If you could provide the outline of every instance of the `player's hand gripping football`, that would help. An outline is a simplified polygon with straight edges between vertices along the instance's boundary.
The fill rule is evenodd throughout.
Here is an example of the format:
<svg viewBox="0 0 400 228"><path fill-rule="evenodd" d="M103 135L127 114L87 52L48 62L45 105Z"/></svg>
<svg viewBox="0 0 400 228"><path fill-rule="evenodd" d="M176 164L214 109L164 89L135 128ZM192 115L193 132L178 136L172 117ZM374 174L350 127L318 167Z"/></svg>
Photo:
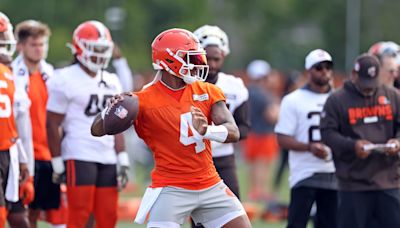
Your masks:
<svg viewBox="0 0 400 228"><path fill-rule="evenodd" d="M199 108L192 106L190 110L192 115L192 123L194 128L200 135L204 135L206 132L208 126L208 122L206 117Z"/></svg>
<svg viewBox="0 0 400 228"><path fill-rule="evenodd" d="M132 93L128 92L126 92L119 94L115 95L109 100L108 107L109 107L120 101L124 100L124 96L122 95L132 96Z"/></svg>

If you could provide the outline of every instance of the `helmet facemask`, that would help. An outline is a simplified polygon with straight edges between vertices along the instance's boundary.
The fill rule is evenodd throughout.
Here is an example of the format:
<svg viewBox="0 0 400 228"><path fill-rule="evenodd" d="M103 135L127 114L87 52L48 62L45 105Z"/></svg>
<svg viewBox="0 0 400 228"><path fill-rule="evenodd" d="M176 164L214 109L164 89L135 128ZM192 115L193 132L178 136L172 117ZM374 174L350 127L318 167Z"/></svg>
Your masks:
<svg viewBox="0 0 400 228"><path fill-rule="evenodd" d="M76 41L77 46L79 47L82 52L76 56L79 61L91 71L94 72L107 68L110 60L112 56L113 46L114 48L113 42L106 40L89 40L81 39Z"/></svg>
<svg viewBox="0 0 400 228"><path fill-rule="evenodd" d="M16 41L13 34L11 29L8 29L0 33L0 54L5 55L11 57L14 53L16 49Z"/></svg>
<svg viewBox="0 0 400 228"><path fill-rule="evenodd" d="M191 51L178 50L175 54L167 48L168 52L173 58L181 63L181 67L178 71L178 76L174 71L172 74L179 77L183 79L186 84L191 84L198 80L199 81L205 81L207 77L209 68L207 64L206 53L204 50L195 50L197 51L189 50Z"/></svg>

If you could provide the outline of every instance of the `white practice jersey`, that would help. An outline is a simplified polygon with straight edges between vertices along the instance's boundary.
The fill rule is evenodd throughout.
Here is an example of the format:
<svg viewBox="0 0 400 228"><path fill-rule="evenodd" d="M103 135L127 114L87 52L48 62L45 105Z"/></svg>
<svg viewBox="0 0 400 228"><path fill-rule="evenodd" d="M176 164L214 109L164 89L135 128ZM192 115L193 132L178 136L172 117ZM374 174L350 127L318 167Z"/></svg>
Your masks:
<svg viewBox="0 0 400 228"><path fill-rule="evenodd" d="M220 72L218 75L218 79L215 85L221 89L226 97L226 102L229 110L233 114L238 107L246 101L248 100L249 95L248 91L243 82L242 79L237 77ZM233 144L229 143L222 143L211 141L212 153L213 157L217 157L226 156L234 153Z"/></svg>
<svg viewBox="0 0 400 228"><path fill-rule="evenodd" d="M114 136L95 137L91 135L91 125L96 115L106 107L107 101L114 95L122 92L120 83L116 75L103 71L103 81L106 83L101 83L101 71L94 78L88 75L78 64L75 64L55 71L55 75L48 81L49 97L47 105L47 110L57 113L64 114L65 116L62 126L65 134L62 140L62 156L64 160L70 159L94 162L105 164L116 164L116 153L114 147Z"/></svg>
<svg viewBox="0 0 400 228"><path fill-rule="evenodd" d="M281 103L279 118L278 122L275 127L275 132L278 133L294 137L297 141L308 144L310 142L316 142L321 140L321 136L319 128L320 120L320 115L323 109L324 104L330 93L321 94L319 93L315 93L306 88L300 88L284 97ZM316 173L330 173L335 172L335 169L333 161L326 161L315 156L309 152L297 152L290 150L289 153L289 166L290 172L289 181L290 187L293 187L296 183L309 177Z"/></svg>
<svg viewBox="0 0 400 228"><path fill-rule="evenodd" d="M31 101L28 94L28 90L30 83L30 74L28 68L25 63L22 54L19 54L13 61L11 65L15 79L14 81L15 85L14 108L14 117L15 117L18 130L18 135L21 140L28 159L28 168L31 175L33 175L35 170L34 165L34 151L32 131L32 125L30 113ZM47 81L54 74L54 70L53 66L45 61L46 60L41 60L39 64L39 69L43 80Z"/></svg>

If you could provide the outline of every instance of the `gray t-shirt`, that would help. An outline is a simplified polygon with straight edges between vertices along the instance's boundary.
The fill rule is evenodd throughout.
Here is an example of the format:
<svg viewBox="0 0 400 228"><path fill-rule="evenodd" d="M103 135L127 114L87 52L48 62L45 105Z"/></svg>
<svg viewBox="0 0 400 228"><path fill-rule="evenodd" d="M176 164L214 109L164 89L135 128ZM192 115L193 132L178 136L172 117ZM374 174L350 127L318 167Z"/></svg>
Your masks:
<svg viewBox="0 0 400 228"><path fill-rule="evenodd" d="M272 97L273 95L256 85L250 85L248 89L249 91L249 101L250 111L251 127L251 131L258 134L265 134L274 132L274 125L266 121L264 115L264 111L267 107L271 105L272 101Z"/></svg>

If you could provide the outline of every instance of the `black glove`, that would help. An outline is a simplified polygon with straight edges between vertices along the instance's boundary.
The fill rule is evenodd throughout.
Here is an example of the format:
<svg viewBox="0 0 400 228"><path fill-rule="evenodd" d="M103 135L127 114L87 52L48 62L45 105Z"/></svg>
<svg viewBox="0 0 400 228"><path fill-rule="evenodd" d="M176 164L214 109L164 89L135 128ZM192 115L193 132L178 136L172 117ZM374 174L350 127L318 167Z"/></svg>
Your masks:
<svg viewBox="0 0 400 228"><path fill-rule="evenodd" d="M128 172L129 168L128 166L120 166L119 169L117 177L118 187L118 191L119 191L123 190L126 186L129 180L128 176Z"/></svg>
<svg viewBox="0 0 400 228"><path fill-rule="evenodd" d="M53 172L52 177L52 182L56 184L59 184L66 183L66 173L64 172L60 174Z"/></svg>

